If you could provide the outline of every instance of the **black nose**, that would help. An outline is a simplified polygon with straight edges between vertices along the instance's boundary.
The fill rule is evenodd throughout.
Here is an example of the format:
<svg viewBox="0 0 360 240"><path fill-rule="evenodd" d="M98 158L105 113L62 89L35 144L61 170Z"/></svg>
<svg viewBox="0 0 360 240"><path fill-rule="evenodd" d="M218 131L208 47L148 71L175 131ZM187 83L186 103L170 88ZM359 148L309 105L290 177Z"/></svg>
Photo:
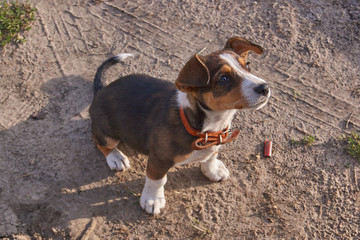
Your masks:
<svg viewBox="0 0 360 240"><path fill-rule="evenodd" d="M255 87L254 89L256 93L260 94L265 96L268 95L269 91L269 87L268 84L264 83L265 84L261 84Z"/></svg>

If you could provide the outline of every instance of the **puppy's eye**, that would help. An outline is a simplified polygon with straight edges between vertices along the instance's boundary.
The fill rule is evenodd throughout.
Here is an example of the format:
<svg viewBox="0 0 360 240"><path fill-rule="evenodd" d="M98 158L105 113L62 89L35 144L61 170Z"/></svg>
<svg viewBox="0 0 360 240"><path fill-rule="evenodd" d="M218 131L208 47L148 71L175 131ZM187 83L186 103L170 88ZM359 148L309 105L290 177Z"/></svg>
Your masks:
<svg viewBox="0 0 360 240"><path fill-rule="evenodd" d="M247 70L250 72L251 71L250 66L250 62L246 62L245 67L246 65Z"/></svg>
<svg viewBox="0 0 360 240"><path fill-rule="evenodd" d="M225 76L227 75L222 75L219 79L218 83L222 85L226 84L230 81L229 77Z"/></svg>

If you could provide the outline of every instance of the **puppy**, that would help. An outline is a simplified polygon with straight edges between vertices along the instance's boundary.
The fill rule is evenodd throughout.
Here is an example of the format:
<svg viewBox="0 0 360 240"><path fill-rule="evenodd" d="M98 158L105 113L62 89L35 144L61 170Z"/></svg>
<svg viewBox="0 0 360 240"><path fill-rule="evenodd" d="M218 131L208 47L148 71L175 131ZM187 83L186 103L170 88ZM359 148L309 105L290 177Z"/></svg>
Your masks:
<svg viewBox="0 0 360 240"><path fill-rule="evenodd" d="M98 68L94 81L94 88L95 96L90 108L90 114L92 122L92 138L98 148L104 155L110 168L114 170L122 171L128 169L130 165L128 158L116 148L121 141L137 151L149 156L147 164L145 185L140 200L141 207L149 214L159 214L161 209L165 207L164 186L167 180L167 173L170 168L179 164L200 162L202 172L212 181L220 181L229 178L229 171L217 157L220 146L235 139L239 133L238 129L230 135L231 122L236 111L243 109L259 109L266 104L270 96L270 89L264 80L251 74L247 60L249 50L262 55L263 48L240 37L233 37L228 40L223 49L204 56L196 54L185 64L174 83L143 75L138 74L121 77L104 88L102 74L106 69L132 55L130 54L121 54L107 60Z"/></svg>

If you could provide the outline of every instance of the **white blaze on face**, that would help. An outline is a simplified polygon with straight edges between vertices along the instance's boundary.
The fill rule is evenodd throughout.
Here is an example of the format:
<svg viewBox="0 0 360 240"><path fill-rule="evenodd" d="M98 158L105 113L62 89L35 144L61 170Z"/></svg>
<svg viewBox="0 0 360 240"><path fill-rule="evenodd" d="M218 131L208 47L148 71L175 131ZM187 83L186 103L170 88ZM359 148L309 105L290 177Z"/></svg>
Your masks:
<svg viewBox="0 0 360 240"><path fill-rule="evenodd" d="M244 70L236 58L231 54L227 53L220 54L220 58L226 61L227 63L243 80L241 90L242 88L242 93L248 103L249 107L253 106L257 108L260 108L266 104L266 101L265 103L258 106L259 102L259 101L263 96L255 92L255 88L260 85L266 83L264 80ZM267 99L270 95L270 93L267 97Z"/></svg>

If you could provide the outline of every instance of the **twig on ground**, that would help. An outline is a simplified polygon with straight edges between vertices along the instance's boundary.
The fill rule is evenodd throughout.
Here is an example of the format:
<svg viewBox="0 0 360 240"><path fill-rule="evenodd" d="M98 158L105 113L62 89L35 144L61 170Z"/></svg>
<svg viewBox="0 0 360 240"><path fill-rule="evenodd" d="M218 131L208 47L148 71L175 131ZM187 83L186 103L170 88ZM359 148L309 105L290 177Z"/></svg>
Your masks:
<svg viewBox="0 0 360 240"><path fill-rule="evenodd" d="M348 129L348 126L351 118L354 112L352 112L349 117L346 123L345 128Z"/></svg>

